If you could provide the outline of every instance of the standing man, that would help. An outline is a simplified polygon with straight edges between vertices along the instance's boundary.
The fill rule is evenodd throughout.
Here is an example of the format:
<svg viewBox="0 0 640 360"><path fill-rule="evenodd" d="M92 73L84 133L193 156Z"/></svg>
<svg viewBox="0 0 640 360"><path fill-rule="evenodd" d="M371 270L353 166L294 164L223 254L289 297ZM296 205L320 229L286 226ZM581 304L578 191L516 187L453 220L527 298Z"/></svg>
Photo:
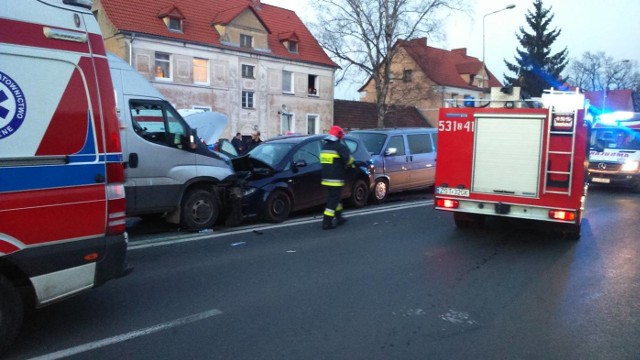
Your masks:
<svg viewBox="0 0 640 360"><path fill-rule="evenodd" d="M244 151L244 144L242 138L242 136L240 132L237 132L236 136L231 140L231 143L234 147L239 155L243 153Z"/></svg>
<svg viewBox="0 0 640 360"><path fill-rule="evenodd" d="M260 132L256 130L254 130L251 135L251 138L246 145L246 152L248 152L263 142L260 138Z"/></svg>
<svg viewBox="0 0 640 360"><path fill-rule="evenodd" d="M324 213L322 229L335 229L337 225L343 225L347 220L341 216L343 208L340 201L342 190L345 184L346 172L348 167L352 166L354 159L351 155L349 148L342 142L345 134L342 128L338 126L332 126L329 132L329 136L324 139L325 143L320 154L320 160L322 167L322 177L321 184L327 189L327 197L326 206Z"/></svg>

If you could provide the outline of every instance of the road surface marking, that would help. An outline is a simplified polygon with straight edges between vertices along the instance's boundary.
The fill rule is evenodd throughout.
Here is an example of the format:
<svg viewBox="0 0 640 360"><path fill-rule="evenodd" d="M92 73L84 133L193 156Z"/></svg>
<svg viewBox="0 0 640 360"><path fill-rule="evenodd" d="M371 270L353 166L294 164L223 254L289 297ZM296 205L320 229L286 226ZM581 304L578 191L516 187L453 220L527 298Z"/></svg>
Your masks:
<svg viewBox="0 0 640 360"><path fill-rule="evenodd" d="M153 239L130 242L128 245L128 250L135 250L172 245L189 242L235 235L280 228L298 225L314 223L321 221L322 217L311 216L310 217L294 220L286 221L282 223L265 225L261 224L235 228L222 232L213 232L204 234L198 233L191 235L177 235L173 234L165 237L154 237ZM363 216L372 214L433 205L433 200L421 201L409 203L396 204L373 208L363 208L346 213L350 217Z"/></svg>
<svg viewBox="0 0 640 360"><path fill-rule="evenodd" d="M144 329L134 331L124 334L85 344L48 354L33 358L30 360L48 360L59 359L75 355L103 347L127 341L135 338L152 334L161 331L203 320L210 317L222 314L220 310L215 309L203 312L171 321L152 326Z"/></svg>

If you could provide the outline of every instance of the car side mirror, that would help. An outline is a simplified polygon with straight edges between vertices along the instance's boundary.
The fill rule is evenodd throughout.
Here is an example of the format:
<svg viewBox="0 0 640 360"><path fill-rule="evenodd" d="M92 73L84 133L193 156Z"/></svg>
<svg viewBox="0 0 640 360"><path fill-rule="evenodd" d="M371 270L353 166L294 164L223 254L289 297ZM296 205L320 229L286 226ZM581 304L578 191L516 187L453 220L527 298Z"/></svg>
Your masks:
<svg viewBox="0 0 640 360"><path fill-rule="evenodd" d="M386 150L385 149L384 155L387 156L392 156L397 154L397 148L391 147Z"/></svg>
<svg viewBox="0 0 640 360"><path fill-rule="evenodd" d="M293 166L296 168L305 167L307 166L307 162L305 160L301 159L294 162Z"/></svg>

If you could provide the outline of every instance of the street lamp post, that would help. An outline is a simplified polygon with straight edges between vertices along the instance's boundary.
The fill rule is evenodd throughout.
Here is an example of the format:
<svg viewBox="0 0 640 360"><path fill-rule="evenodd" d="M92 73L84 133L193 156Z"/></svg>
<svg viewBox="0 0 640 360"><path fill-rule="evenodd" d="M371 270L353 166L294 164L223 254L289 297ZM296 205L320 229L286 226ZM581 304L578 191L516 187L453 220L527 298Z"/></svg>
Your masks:
<svg viewBox="0 0 640 360"><path fill-rule="evenodd" d="M485 75L487 75L485 68L485 20L487 16L506 10L512 9L515 8L515 4L510 4L505 7L495 11L488 13L483 16L482 31L482 67L481 72L483 73L482 84L482 88L485 88Z"/></svg>

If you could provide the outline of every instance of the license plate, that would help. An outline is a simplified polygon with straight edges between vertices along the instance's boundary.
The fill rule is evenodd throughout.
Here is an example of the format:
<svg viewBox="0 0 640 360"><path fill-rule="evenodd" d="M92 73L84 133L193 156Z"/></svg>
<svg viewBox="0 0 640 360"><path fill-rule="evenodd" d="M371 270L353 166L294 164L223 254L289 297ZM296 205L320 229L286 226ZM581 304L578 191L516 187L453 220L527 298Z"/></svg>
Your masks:
<svg viewBox="0 0 640 360"><path fill-rule="evenodd" d="M469 197L470 193L469 189L446 188L445 188L440 187L436 188L436 193L440 195L449 195L458 196Z"/></svg>
<svg viewBox="0 0 640 360"><path fill-rule="evenodd" d="M592 178L591 181L595 183L603 183L607 184L610 183L610 179L606 178Z"/></svg>

